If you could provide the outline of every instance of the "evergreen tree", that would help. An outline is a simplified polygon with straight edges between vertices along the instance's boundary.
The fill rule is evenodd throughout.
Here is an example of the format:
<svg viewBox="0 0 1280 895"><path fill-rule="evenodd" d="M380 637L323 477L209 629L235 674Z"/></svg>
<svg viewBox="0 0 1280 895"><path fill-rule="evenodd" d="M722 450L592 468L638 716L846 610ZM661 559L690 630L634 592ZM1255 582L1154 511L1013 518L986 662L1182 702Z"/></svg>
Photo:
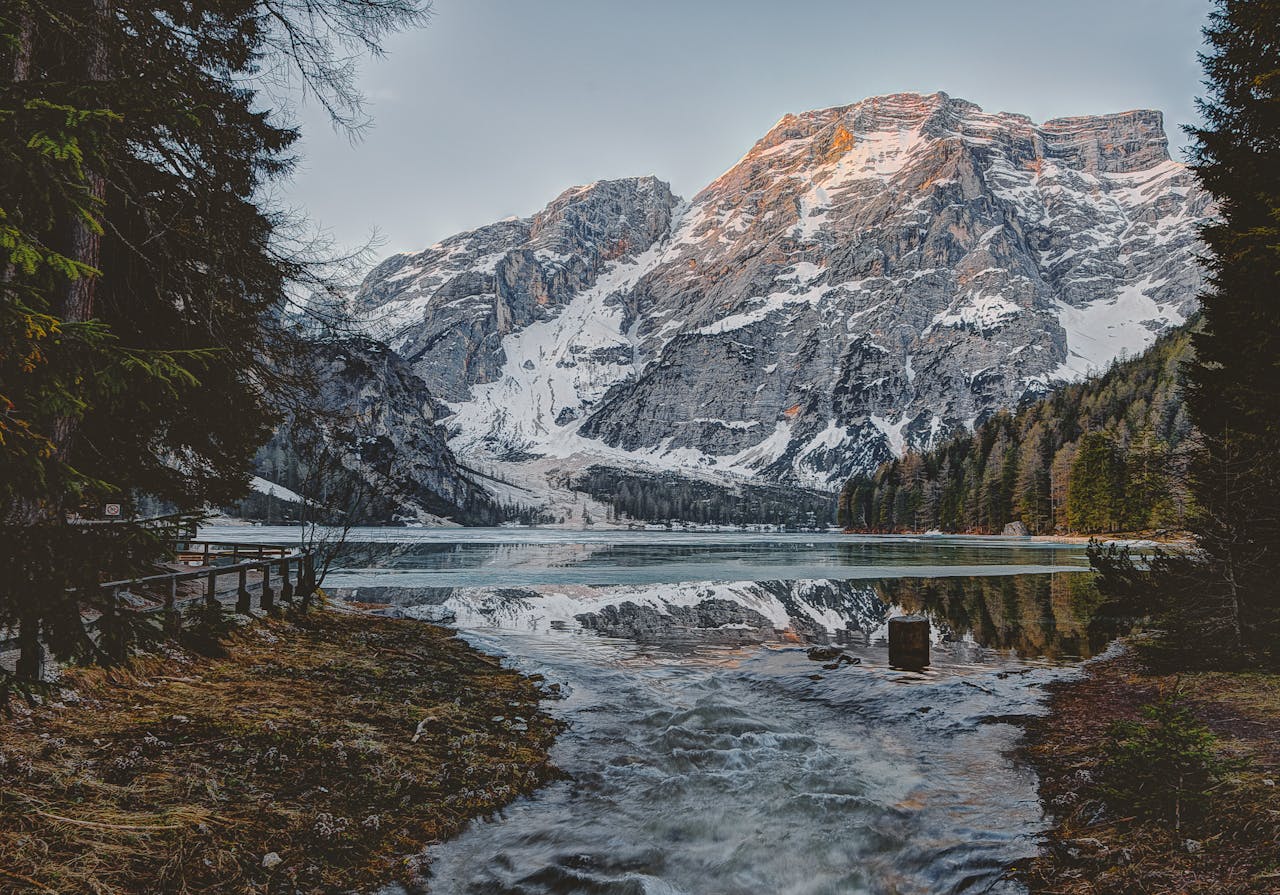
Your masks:
<svg viewBox="0 0 1280 895"><path fill-rule="evenodd" d="M1072 467L1066 507L1068 525L1075 531L1106 532L1118 530L1124 489L1124 465L1114 442L1104 434L1090 432L1081 438Z"/></svg>
<svg viewBox="0 0 1280 895"><path fill-rule="evenodd" d="M1132 441L1125 455L1126 473L1126 498L1124 527L1129 530L1167 527L1169 523L1177 521L1175 483L1168 473L1171 461L1169 447L1157 436L1149 425Z"/></svg>
<svg viewBox="0 0 1280 895"><path fill-rule="evenodd" d="M1072 472L1075 464L1075 458L1078 445L1074 440L1064 444L1054 452L1050 465L1050 492L1051 508L1054 530L1068 530L1068 521L1067 504Z"/></svg>
<svg viewBox="0 0 1280 895"><path fill-rule="evenodd" d="M845 518L857 518L863 507L874 520L889 487L901 488L891 505L896 528L997 533L1010 521L1020 520L1033 532L1067 531L1112 531L1123 526L1177 528L1184 524L1188 503L1185 496L1186 445L1194 438L1181 400L1179 375L1182 363L1190 356L1190 324L1161 338L1145 354L1117 364L1103 376L1063 387L1013 414L999 411L969 433L960 433L923 454L912 453L885 463L873 474L852 477L841 492ZM1076 471L1110 481L1105 514L1098 515L1078 503L1074 523L1068 517L1068 498ZM1095 452L1082 466L1076 464L1079 442L1086 430L1103 435L1113 444L1111 452ZM1125 488L1126 471L1133 471L1137 487ZM1102 461L1106 468L1095 471L1089 463ZM853 526L873 530L880 523Z"/></svg>
<svg viewBox="0 0 1280 895"><path fill-rule="evenodd" d="M986 531L999 531L1010 516L1007 484L1011 472L1017 472L1012 460L1008 435L1001 427L989 449L981 483L977 520L979 529Z"/></svg>
<svg viewBox="0 0 1280 895"><path fill-rule="evenodd" d="M80 608L109 550L65 548L87 533L67 531L67 515L111 499L136 507L143 497L189 508L238 496L247 486L249 462L274 420L272 400L284 388L275 359L293 349L285 318L290 284L314 282L315 270L279 214L264 203L265 188L288 171L296 130L265 108L253 85L289 64L305 86L343 123L356 124L360 99L352 87L351 49L375 48L379 35L422 17L411 0L275 0L201 3L76 0L55 4L16 0L0 15L0 480L0 628L17 622L24 645L23 674L35 674L40 637L63 656L93 649L80 627Z"/></svg>
<svg viewBox="0 0 1280 895"><path fill-rule="evenodd" d="M1280 147L1280 0L1219 0L1205 33L1209 50L1203 57L1208 95L1198 103L1206 125L1191 131L1196 141L1193 167L1204 186L1218 200L1220 220L1202 232L1210 251L1210 286L1201 297L1205 326L1195 339L1196 361L1188 370L1187 400L1191 419L1202 434L1204 449L1193 466L1192 486L1198 510L1193 527L1224 612L1231 616L1241 649L1280 657L1280 469Z"/></svg>
<svg viewBox="0 0 1280 895"><path fill-rule="evenodd" d="M1036 422L1026 437L1020 452L1014 489L1014 513L1033 535L1051 531L1050 476L1045 460L1047 436L1043 422Z"/></svg>

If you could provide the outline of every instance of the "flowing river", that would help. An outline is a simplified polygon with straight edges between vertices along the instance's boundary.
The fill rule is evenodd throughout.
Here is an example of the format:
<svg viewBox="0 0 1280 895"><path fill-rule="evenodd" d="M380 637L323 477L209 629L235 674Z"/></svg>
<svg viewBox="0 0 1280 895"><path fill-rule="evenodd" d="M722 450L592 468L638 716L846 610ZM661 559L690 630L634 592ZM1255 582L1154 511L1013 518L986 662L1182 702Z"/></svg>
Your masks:
<svg viewBox="0 0 1280 895"><path fill-rule="evenodd" d="M1107 643L1091 616L1097 604L1082 548L1017 539L770 534L371 529L354 531L325 586L361 600L392 603L408 615L452 622L469 642L561 687L564 697L546 705L570 724L553 751L567 777L431 850L433 893L825 894L830 893L988 893L1021 891L1005 871L1036 850L1036 835L1046 824L1033 773L1016 758L1020 718L1042 711L1043 686ZM911 612L931 619L933 662L923 673L889 668L885 640L888 617ZM288 529L224 528L202 535L249 540L289 540ZM810 644L834 644L848 657L838 667L808 658Z"/></svg>

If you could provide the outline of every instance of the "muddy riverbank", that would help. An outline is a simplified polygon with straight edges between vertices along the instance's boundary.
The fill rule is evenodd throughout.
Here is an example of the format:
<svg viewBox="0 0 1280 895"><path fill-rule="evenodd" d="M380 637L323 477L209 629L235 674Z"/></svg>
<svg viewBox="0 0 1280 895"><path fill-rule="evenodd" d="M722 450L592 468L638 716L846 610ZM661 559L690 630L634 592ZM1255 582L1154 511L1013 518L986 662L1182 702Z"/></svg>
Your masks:
<svg viewBox="0 0 1280 895"><path fill-rule="evenodd" d="M1059 895L1132 895L1137 892L1218 895L1257 895L1280 892L1280 814L1275 807L1280 771L1280 675L1260 673L1188 673L1177 676L1152 674L1128 651L1087 665L1084 674L1049 684L1048 713L1030 721L1025 752L1040 777L1039 793L1051 820L1042 853L1027 865L1024 878L1032 893ZM1104 803L1098 781L1112 723L1141 720L1141 708L1177 690L1191 713L1215 735L1221 757L1249 763L1213 790L1207 813L1176 830L1171 824L1141 819Z"/></svg>

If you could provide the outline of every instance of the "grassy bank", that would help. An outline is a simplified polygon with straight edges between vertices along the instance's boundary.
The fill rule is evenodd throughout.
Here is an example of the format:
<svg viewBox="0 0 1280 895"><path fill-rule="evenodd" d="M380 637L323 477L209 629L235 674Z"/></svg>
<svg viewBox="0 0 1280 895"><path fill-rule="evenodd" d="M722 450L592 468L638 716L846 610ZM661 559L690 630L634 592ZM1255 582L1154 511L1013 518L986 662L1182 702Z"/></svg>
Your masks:
<svg viewBox="0 0 1280 895"><path fill-rule="evenodd" d="M555 776L547 755L559 724L539 711L540 684L510 671L434 625L368 616L318 612L300 620L268 620L245 627L231 637L223 659L184 654L138 660L128 669L72 669L54 700L33 709L22 706L0 728L0 892L114 893L195 892L239 893L344 891L423 875L422 847L457 834L472 818L488 814Z"/></svg>
<svg viewBox="0 0 1280 895"><path fill-rule="evenodd" d="M1280 675L1257 673L1192 673L1175 677L1148 674L1131 653L1120 657L1090 664L1084 678L1053 685L1049 715L1033 722L1028 732L1028 754L1041 775L1041 799L1056 820L1045 852L1025 869L1031 892L1062 895L1128 895L1175 893L1280 893L1280 741ZM1141 719L1141 708L1176 690L1191 713L1218 738L1216 749L1223 758L1248 764L1231 774L1211 791L1206 813L1176 828L1170 823L1141 819L1121 805L1105 803L1098 781L1112 723Z"/></svg>

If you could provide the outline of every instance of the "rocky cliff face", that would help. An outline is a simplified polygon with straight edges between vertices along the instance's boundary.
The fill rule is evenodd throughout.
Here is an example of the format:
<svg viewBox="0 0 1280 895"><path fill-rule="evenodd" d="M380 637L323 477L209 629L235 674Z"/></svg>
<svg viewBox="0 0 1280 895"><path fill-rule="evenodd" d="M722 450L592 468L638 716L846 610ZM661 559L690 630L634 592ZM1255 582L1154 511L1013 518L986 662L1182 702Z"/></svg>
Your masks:
<svg viewBox="0 0 1280 895"><path fill-rule="evenodd" d="M269 483L297 492L361 523L454 521L459 523L490 524L503 520L505 511L477 481L475 475L459 464L447 445L447 433L436 419L442 408L405 361L385 345L365 337L325 341L314 346L308 369L317 389L305 422L288 417L260 455L257 472ZM306 469L319 465L329 470L320 480L310 476Z"/></svg>
<svg viewBox="0 0 1280 895"><path fill-rule="evenodd" d="M446 432L437 420L441 406L403 360L387 347L370 340L355 339L329 345L320 372L321 398L333 421L333 438L343 440L345 466L365 478L379 498L391 499L408 515L430 515L463 521L494 521L495 513L488 494L460 467L446 443Z"/></svg>
<svg viewBox="0 0 1280 895"><path fill-rule="evenodd" d="M533 218L504 221L386 261L370 274L356 298L357 309L448 405L452 448L464 457L519 463L535 457L680 469L690 474L753 477L825 488L910 447L925 447L1003 407L1141 350L1194 309L1202 275L1195 261L1197 225L1211 213L1209 200L1183 165L1170 160L1160 113L1145 111L1035 123L1020 114L990 113L942 94L881 96L843 107L783 117L737 164L685 204L653 177L600 183L569 190Z"/></svg>
<svg viewBox="0 0 1280 895"><path fill-rule="evenodd" d="M374 332L391 343L442 399L467 402L475 386L501 379L506 359L505 339L532 326L556 321L573 301L607 271L634 263L634 259L668 234L677 201L667 185L651 177L593 184L568 190L532 218L507 220L450 238L417 254L394 256L370 272L357 297L356 312L372 322Z"/></svg>

